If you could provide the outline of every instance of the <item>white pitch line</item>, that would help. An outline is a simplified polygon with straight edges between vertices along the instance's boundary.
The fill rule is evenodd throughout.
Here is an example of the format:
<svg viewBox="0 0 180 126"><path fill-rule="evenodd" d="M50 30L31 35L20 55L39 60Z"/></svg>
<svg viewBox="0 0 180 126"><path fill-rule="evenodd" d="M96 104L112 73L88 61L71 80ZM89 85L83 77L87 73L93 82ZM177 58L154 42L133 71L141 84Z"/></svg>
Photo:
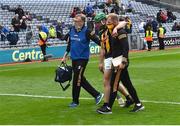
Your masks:
<svg viewBox="0 0 180 126"><path fill-rule="evenodd" d="M180 52L172 52L170 53L166 53L158 54L154 54L143 56L136 56L132 57L134 56L128 58L131 60L132 59L144 58L149 57L154 57L167 55L178 54L180 53ZM93 61L88 62L91 64L100 62L98 61L100 60L95 60Z"/></svg>
<svg viewBox="0 0 180 126"><path fill-rule="evenodd" d="M164 104L169 104L180 105L180 102L176 102L164 101L157 101L145 100L141 100L142 102L146 102L149 103L147 102L151 103Z"/></svg>
<svg viewBox="0 0 180 126"><path fill-rule="evenodd" d="M13 69L8 69L0 70L0 72L13 71L24 69L26 68L11 68Z"/></svg>
<svg viewBox="0 0 180 126"><path fill-rule="evenodd" d="M36 98L40 98L55 99L73 99L71 97L67 97L55 96L50 96L36 95L21 94L0 94L0 96L12 96L25 97ZM164 101L159 101L145 100L141 100L142 102L149 103L164 104L165 104L180 105L180 102L176 102ZM80 97L80 99L87 100L91 100L95 98Z"/></svg>
<svg viewBox="0 0 180 126"><path fill-rule="evenodd" d="M153 54L144 56L140 56L130 57L130 59L135 59L139 58L152 57L163 56L175 54L179 54L180 52L172 52L168 53L164 52L166 53L157 54Z"/></svg>
<svg viewBox="0 0 180 126"><path fill-rule="evenodd" d="M0 94L0 96L14 96L25 97L38 98L45 98L49 99L47 98L52 99L70 99L73 97L65 97L61 96L63 97L59 96L49 96L39 95L35 95L21 94ZM90 100L88 99L94 99L92 98L79 98L82 99L88 100L86 99Z"/></svg>

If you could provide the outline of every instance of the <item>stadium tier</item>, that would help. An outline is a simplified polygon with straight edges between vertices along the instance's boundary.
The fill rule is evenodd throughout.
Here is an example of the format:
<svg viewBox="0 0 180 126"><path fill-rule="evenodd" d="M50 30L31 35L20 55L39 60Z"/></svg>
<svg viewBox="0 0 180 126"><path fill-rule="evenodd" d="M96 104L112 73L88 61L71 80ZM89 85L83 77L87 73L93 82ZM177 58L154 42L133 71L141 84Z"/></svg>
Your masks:
<svg viewBox="0 0 180 126"><path fill-rule="evenodd" d="M33 38L30 45L25 40L26 31L21 31L19 34L19 40L16 45L17 46L10 46L8 41L0 41L0 48L18 47L31 46L37 46L38 36L38 31L36 26L40 24L44 24L48 28L55 22L60 21L65 23L65 26L63 30L64 34L68 32L68 26L72 26L72 18L70 18L70 14L74 6L75 7L84 8L89 2L91 6L92 5L95 5L95 1L83 0L32 0L1 0L0 5L1 3L1 7L5 5L9 6L9 8L14 8L18 6L19 5L21 5L25 12L27 12L26 11L35 16L31 21L28 21L28 23L32 28L33 34ZM132 34L137 34L140 38L144 39L144 33L139 33L138 27L142 20L146 21L148 16L149 17L156 17L157 12L161 9L166 9L164 8L156 7L151 5L143 4L140 2L133 1L132 4L133 7L135 12L133 13L127 13L122 16L129 16L132 22ZM14 12L8 11L10 10L0 8L0 23L4 26L8 27L10 29L11 24L11 20L14 15ZM172 27L174 23L164 23L163 25L167 30L166 36L171 37L175 37L180 36L180 32L178 31L171 31ZM49 39L48 42L52 45L59 45L63 43L64 45L65 41L61 41L58 39ZM172 12L177 16L176 22L180 21L180 13L176 12ZM128 6L128 0L122 0L122 3L127 6ZM103 10L100 9L96 9L95 12L99 12ZM105 2L105 0L100 0L97 2ZM155 33L153 37L157 37Z"/></svg>

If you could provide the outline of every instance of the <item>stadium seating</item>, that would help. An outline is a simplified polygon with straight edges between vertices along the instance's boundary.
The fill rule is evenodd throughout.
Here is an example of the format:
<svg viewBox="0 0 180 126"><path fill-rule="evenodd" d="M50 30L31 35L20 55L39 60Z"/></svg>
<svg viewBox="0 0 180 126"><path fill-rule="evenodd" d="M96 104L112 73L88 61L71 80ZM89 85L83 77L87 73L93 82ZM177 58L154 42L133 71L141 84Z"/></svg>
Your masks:
<svg viewBox="0 0 180 126"><path fill-rule="evenodd" d="M90 2L86 0L65 0L67 1L59 0L19 0L15 1L11 0L1 0L1 4L4 5L8 5L12 8L17 7L17 5L22 5L22 6L24 10L36 15L37 17L41 15L42 19L48 19L51 21L56 21L61 20L59 21L65 22L65 25L69 25L72 24L72 18L69 17L70 14L74 6L75 8L76 6L82 8L89 3L94 6L94 2ZM34 37L30 46L37 45L37 41L38 37L37 36L38 34L36 26L40 24L43 24L49 28L49 26L53 23L48 23L44 20L42 20L40 21L35 18L29 23L32 27L33 33L34 33ZM10 28L11 20L14 14L13 12L9 12L8 10L4 10L0 9L0 22L2 22L1 24L6 26L6 27ZM25 32L19 33L20 40L18 41L17 46L21 46L20 47L27 45L25 39ZM57 39L50 39L49 38L48 43L53 44L60 44L65 43ZM6 41L4 42L0 42L0 47L9 47L8 44L10 44ZM68 29L65 28L63 32L66 33L68 32Z"/></svg>
<svg viewBox="0 0 180 126"><path fill-rule="evenodd" d="M61 0L11 0L1 0L0 3L2 5L8 5L12 8L17 7L17 5L22 5L22 6L24 10L36 15L37 18L33 18L33 20L28 23L32 26L33 36L32 45L28 45L26 42L26 35L25 31L19 33L20 38L17 44L18 47L28 46L37 46L38 32L36 26L40 24L45 24L48 28L52 23L53 21L57 21L59 20L65 23L66 27L67 26L72 24L72 20L69 16L73 8L74 7L78 7L83 8L89 3L94 6L95 2L88 0L65 0L67 1ZM131 13L127 13L123 16L128 16L131 18L133 25L133 30L132 34L140 34L138 35L142 38L145 36L141 33L138 33L138 27L142 19L145 20L147 16L156 17L157 12L161 9L166 9L157 7L151 5L143 4L140 2L132 1L135 12L135 14ZM0 7L0 23L5 26L10 28L11 20L14 14L14 13L7 10L2 10ZM180 32L171 32L171 29L174 23L166 23L162 25L167 28L167 36L173 36L171 37L179 36ZM48 42L49 43L53 45L54 43L55 45L64 43L66 42L61 41L58 39L49 39ZM2 42L0 40L0 48L10 47L8 41ZM180 20L180 13L176 12L172 12L177 16L177 22L179 22ZM127 6L128 4L128 0L122 0L122 3ZM67 27L63 30L64 34L68 32L68 28ZM103 10L98 9L94 12L99 12ZM99 2L105 2L105 0L99 0ZM42 17L42 20L38 19L38 16ZM45 20L48 18L49 22Z"/></svg>

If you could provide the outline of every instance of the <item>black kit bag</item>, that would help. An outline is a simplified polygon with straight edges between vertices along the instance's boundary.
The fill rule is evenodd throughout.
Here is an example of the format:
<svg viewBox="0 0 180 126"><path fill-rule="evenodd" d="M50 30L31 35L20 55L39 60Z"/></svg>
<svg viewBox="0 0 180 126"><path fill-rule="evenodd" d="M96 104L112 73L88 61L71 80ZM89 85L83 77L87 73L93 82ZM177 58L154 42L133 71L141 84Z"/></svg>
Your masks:
<svg viewBox="0 0 180 126"><path fill-rule="evenodd" d="M66 63L62 62L61 65L59 65L55 72L55 82L59 82L61 87L62 87L63 91L65 91L70 85L70 83L72 79L72 67L67 65Z"/></svg>

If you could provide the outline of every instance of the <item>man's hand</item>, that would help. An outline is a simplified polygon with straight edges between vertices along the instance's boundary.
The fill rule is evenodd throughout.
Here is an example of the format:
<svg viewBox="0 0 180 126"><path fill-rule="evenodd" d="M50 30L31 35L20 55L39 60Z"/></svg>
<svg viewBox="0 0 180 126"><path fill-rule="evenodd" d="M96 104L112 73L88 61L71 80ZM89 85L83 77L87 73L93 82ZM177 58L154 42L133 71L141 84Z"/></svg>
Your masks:
<svg viewBox="0 0 180 126"><path fill-rule="evenodd" d="M119 29L120 29L126 26L127 22L125 21L120 21L118 25L113 29L112 36L115 37L119 34L117 32L118 30Z"/></svg>
<svg viewBox="0 0 180 126"><path fill-rule="evenodd" d="M62 63L66 63L66 57L63 57L61 61Z"/></svg>
<svg viewBox="0 0 180 126"><path fill-rule="evenodd" d="M113 30L112 35L112 37L116 37L118 35L117 30L119 30L115 27Z"/></svg>
<svg viewBox="0 0 180 126"><path fill-rule="evenodd" d="M122 63L118 66L118 69L122 69L120 70L124 69L126 65Z"/></svg>
<svg viewBox="0 0 180 126"><path fill-rule="evenodd" d="M104 69L103 65L104 67L103 63L100 63L99 65L99 69L103 74L104 70Z"/></svg>
<svg viewBox="0 0 180 126"><path fill-rule="evenodd" d="M61 61L62 63L66 63L68 52L65 52L65 53Z"/></svg>

